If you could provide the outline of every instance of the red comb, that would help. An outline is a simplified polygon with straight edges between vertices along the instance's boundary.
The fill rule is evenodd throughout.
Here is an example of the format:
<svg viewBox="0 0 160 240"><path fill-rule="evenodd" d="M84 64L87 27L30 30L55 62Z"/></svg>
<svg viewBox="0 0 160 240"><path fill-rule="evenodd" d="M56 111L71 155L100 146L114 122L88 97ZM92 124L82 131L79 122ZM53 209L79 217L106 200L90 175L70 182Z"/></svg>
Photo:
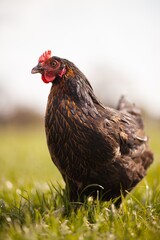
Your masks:
<svg viewBox="0 0 160 240"><path fill-rule="evenodd" d="M38 61L39 63L43 63L44 62L50 58L51 58L51 50L47 50L49 51L45 51L40 57Z"/></svg>

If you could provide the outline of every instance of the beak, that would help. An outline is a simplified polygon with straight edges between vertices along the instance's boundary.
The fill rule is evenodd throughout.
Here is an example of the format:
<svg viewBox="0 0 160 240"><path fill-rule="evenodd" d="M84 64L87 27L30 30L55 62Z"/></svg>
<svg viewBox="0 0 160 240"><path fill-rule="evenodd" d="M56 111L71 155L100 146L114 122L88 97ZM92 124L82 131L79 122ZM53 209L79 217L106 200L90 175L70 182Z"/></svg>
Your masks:
<svg viewBox="0 0 160 240"><path fill-rule="evenodd" d="M43 69L41 65L40 67L39 63L38 65L34 67L31 71L32 74L38 73L42 73Z"/></svg>

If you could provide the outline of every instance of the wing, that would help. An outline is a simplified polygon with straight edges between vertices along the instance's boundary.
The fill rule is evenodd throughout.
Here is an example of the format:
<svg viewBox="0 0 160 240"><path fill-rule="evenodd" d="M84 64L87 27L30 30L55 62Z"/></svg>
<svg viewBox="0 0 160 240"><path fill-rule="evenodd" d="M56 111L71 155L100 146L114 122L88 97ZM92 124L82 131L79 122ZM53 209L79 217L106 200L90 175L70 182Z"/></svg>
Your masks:
<svg viewBox="0 0 160 240"><path fill-rule="evenodd" d="M147 143L147 138L144 132L144 129L139 127L139 125L134 117L129 114L127 114L120 112L119 111L107 108L105 111L106 118L103 120L101 124L102 124L100 128L102 128L104 132L106 132L107 137L110 136L110 137L115 139L118 145L119 152L116 148L115 150L115 154L117 151L117 154L126 155L131 154L133 157L133 153L134 153L142 147L143 149L143 145Z"/></svg>

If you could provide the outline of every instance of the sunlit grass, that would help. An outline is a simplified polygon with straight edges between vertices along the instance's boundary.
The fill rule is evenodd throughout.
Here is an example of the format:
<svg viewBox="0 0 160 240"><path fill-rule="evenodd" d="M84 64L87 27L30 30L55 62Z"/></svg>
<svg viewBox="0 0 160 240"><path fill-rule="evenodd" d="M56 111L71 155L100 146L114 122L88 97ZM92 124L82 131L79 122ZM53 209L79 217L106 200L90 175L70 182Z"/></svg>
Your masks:
<svg viewBox="0 0 160 240"><path fill-rule="evenodd" d="M0 131L0 162L1 166L0 183L0 239L10 240L11 239L27 240L44 239L65 239L78 240L86 239L90 240L111 239L160 239L160 169L159 126L149 126L147 131L150 138L150 144L155 155L155 162L150 168L146 177L128 196L124 201L120 209L116 209L111 202L107 202L103 203L89 199L83 205L79 203L69 203L67 196L64 190L64 184L60 175L50 159L46 143L44 129L35 128L29 129L5 129Z"/></svg>

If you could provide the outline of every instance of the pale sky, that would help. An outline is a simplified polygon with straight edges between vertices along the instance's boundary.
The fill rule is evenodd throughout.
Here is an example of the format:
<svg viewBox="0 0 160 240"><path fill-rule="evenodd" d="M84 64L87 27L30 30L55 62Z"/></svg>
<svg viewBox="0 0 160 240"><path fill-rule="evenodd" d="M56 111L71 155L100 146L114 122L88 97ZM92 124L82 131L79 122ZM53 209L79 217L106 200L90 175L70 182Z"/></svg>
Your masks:
<svg viewBox="0 0 160 240"><path fill-rule="evenodd" d="M152 114L160 117L160 1L157 0L59 0L0 0L0 98L0 107L6 109L17 104L31 106L44 114L48 95L51 84L45 85L41 80L40 75L31 75L31 70L37 63L39 56L46 50L51 49L54 55L66 58L76 64L87 77L93 86L97 95L102 100L117 102L121 94L125 94L138 105L144 107Z"/></svg>

